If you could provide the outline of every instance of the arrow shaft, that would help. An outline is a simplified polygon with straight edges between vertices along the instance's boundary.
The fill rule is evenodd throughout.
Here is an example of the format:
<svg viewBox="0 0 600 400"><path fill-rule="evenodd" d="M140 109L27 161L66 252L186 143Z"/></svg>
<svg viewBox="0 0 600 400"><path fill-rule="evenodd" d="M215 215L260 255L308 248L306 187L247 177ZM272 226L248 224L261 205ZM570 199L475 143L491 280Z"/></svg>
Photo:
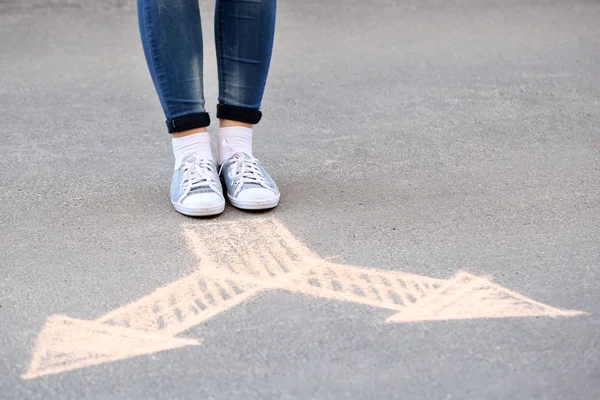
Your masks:
<svg viewBox="0 0 600 400"><path fill-rule="evenodd" d="M197 272L157 290L141 299L108 313L97 320L97 322L145 331L159 331L175 335L259 294L266 289L277 287L292 276L297 276L306 260L318 259L316 255L298 241L279 222L268 220L252 226L236 223L210 224L185 230L186 237L200 264L201 271ZM254 278L258 279L257 283L251 282Z"/></svg>
<svg viewBox="0 0 600 400"><path fill-rule="evenodd" d="M296 279L285 281L281 288L291 291L334 300L357 303L392 310L399 310L413 304L422 298L436 291L445 281L421 276L390 271L363 268L322 262L309 267L301 274L300 279Z"/></svg>
<svg viewBox="0 0 600 400"><path fill-rule="evenodd" d="M162 332L166 334L176 335L268 290L280 289L334 300L357 303L392 310L399 310L414 303L419 299L436 290L445 281L416 275L340 265L314 258L304 260L304 267L296 267L293 272L269 278L264 274L260 275L249 273L234 273L225 268L212 266L202 273L198 272L157 290L144 298L109 313L99 318L97 322L143 331Z"/></svg>
<svg viewBox="0 0 600 400"><path fill-rule="evenodd" d="M241 281L236 282L228 278L220 278L201 276L198 272L157 290L151 294L137 301L108 313L96 320L97 322L124 327L141 331L160 332L173 335L180 333L218 314L259 294L264 289Z"/></svg>

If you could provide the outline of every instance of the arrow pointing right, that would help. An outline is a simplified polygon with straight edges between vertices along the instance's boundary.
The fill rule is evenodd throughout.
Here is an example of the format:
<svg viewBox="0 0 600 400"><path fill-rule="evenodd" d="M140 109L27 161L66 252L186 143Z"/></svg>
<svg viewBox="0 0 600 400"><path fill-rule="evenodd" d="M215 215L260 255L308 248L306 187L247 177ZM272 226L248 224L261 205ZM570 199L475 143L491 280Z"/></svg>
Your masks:
<svg viewBox="0 0 600 400"><path fill-rule="evenodd" d="M526 297L492 282L488 279L460 271L448 282L415 304L388 318L386 322L411 322L441 320L462 319L488 318L527 317L541 316L552 317L564 317L580 315L586 313L581 311L558 309Z"/></svg>

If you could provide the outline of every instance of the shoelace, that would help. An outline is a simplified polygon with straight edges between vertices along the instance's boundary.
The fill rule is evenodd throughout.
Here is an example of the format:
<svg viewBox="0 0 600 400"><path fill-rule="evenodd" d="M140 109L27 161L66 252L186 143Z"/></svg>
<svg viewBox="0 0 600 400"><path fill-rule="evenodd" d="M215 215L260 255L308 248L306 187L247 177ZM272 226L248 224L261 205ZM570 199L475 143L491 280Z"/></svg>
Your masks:
<svg viewBox="0 0 600 400"><path fill-rule="evenodd" d="M256 158L249 156L244 153L239 152L231 155L221 166L219 173L219 175L227 164L227 171L236 188L232 196L236 196L241 190L246 183L257 184L269 190L274 191L274 189L270 187L267 181L261 172Z"/></svg>
<svg viewBox="0 0 600 400"><path fill-rule="evenodd" d="M183 193L180 197L179 201L181 201L193 190L202 187L209 187L222 198L222 193L218 190L217 185L218 180L216 179L215 172L210 161L206 159L201 159L195 154L191 154L184 157L182 161L183 169L184 173L182 178L181 187L185 189Z"/></svg>

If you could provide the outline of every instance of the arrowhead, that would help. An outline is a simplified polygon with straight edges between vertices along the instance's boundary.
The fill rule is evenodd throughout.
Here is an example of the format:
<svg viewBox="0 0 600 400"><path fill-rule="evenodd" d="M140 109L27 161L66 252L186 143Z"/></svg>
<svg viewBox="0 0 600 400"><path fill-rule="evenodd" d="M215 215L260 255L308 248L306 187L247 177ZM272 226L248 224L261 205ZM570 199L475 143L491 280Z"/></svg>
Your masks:
<svg viewBox="0 0 600 400"><path fill-rule="evenodd" d="M62 372L124 359L132 357L190 345L200 345L196 340L176 338L159 333L146 332L120 327L108 325L92 321L72 319L65 316L56 315L49 318L38 338L32 357L29 370L20 377L24 379L30 379Z"/></svg>
<svg viewBox="0 0 600 400"><path fill-rule="evenodd" d="M579 311L563 310L555 308L528 298L494 283L487 279L464 272L460 272L453 278L434 292L424 297L405 310L388 318L385 322L411 322L458 319L495 318L544 316L551 317L574 316L586 313Z"/></svg>

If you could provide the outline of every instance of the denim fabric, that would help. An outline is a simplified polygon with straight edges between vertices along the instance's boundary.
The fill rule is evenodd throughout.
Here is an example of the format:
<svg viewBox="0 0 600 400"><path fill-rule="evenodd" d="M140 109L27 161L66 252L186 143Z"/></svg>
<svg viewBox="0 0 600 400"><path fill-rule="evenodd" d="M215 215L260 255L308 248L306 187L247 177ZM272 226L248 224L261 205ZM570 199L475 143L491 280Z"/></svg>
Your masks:
<svg viewBox="0 0 600 400"><path fill-rule="evenodd" d="M191 115L205 113L205 101L203 91L203 43L198 0L138 0L138 16L143 48L150 73L166 117L169 121ZM219 104L226 106L241 107L257 113L261 103L271 58L275 24L276 0L216 0L215 17L215 33L219 86Z"/></svg>
<svg viewBox="0 0 600 400"><path fill-rule="evenodd" d="M181 186L183 174L183 171L180 167L180 169L174 172L171 183L170 193L170 197L172 201L177 202L179 201L179 199L183 193L183 189L184 190Z"/></svg>

